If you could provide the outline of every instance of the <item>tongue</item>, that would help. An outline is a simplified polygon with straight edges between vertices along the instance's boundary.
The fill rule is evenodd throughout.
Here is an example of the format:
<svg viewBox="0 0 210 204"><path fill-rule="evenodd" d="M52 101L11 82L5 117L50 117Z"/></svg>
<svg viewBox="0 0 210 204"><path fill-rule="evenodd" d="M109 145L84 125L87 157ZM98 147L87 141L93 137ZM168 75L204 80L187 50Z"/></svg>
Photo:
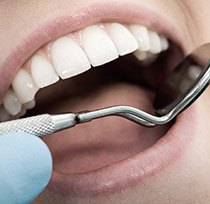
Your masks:
<svg viewBox="0 0 210 204"><path fill-rule="evenodd" d="M73 128L55 134L44 139L53 154L54 164L54 170L60 173L66 174L73 173L82 173L91 171L125 159L134 155L144 150L156 142L169 128L165 126L160 126L153 128L148 128L141 126L122 118L112 116L114 117L103 118L84 124L79 125ZM107 85L93 93L89 93L88 97L76 99L74 101L64 100L54 107L54 113L64 112L90 110L113 105L132 105L148 112L152 112L152 105L153 95L151 92L141 88L139 86L122 83L117 83L115 84Z"/></svg>

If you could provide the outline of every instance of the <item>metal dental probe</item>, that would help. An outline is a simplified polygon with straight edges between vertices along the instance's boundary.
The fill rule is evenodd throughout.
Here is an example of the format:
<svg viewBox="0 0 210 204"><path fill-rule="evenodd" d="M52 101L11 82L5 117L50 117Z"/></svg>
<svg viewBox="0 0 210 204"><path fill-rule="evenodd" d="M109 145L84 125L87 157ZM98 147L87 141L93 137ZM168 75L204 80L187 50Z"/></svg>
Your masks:
<svg viewBox="0 0 210 204"><path fill-rule="evenodd" d="M40 137L52 134L67 128L71 128L78 124L84 123L96 119L109 116L121 116L138 124L150 127L167 123L174 119L177 115L191 105L203 92L208 87L210 80L210 43L199 47L181 62L163 84L157 93L154 105L156 115L150 114L131 106L114 106L91 111L53 115L46 114L0 123L0 135L7 133L20 131L30 133Z"/></svg>
<svg viewBox="0 0 210 204"><path fill-rule="evenodd" d="M80 114L76 113L72 113L62 114L55 115L45 114L19 119L14 120L0 123L0 135L5 134L11 132L19 132L17 131L26 132L40 137L50 135L56 132L69 128L73 127L78 124L82 123L90 121L90 120L98 118L112 115L113 110L115 113L115 107L114 107L110 109L109 108L101 110L88 112L87 113L92 113L91 115L92 119L88 114L88 121L86 117L83 117L87 114L85 113L81 113L81 117L80 119ZM143 125L150 126L154 126L154 125L140 118L130 115L125 114L125 117L133 121Z"/></svg>

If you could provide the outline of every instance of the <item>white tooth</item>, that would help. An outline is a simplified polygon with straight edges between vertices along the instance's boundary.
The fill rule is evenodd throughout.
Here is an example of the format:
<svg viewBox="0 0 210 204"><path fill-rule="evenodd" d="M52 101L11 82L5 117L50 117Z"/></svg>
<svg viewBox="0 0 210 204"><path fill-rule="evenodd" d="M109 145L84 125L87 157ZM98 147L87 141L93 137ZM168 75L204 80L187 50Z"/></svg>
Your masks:
<svg viewBox="0 0 210 204"><path fill-rule="evenodd" d="M19 100L16 95L12 90L8 90L3 101L3 105L6 110L7 110L9 114L14 116L14 115L18 114L21 110L22 106L22 104Z"/></svg>
<svg viewBox="0 0 210 204"><path fill-rule="evenodd" d="M31 64L31 74L37 87L42 88L50 85L58 81L59 79L58 75L56 73L54 68L50 62L44 57L39 55L34 55L36 56L32 57Z"/></svg>
<svg viewBox="0 0 210 204"><path fill-rule="evenodd" d="M190 78L191 79L193 80L197 79L200 74L201 74L201 70L202 70L199 66L195 65L191 65L189 69L188 74Z"/></svg>
<svg viewBox="0 0 210 204"><path fill-rule="evenodd" d="M122 25L118 23L111 23L109 27L109 34L115 45L118 51L118 54L121 56L131 53L137 49L138 49L138 44L136 40L129 30L125 27Z"/></svg>
<svg viewBox="0 0 210 204"><path fill-rule="evenodd" d="M10 115L9 114L2 105L1 107L0 105L0 122L4 122L10 119Z"/></svg>
<svg viewBox="0 0 210 204"><path fill-rule="evenodd" d="M129 27L130 31L131 31L138 42L139 47L138 49L142 51L148 51L150 48L150 44L149 40L148 29L146 27L139 25L134 24Z"/></svg>
<svg viewBox="0 0 210 204"><path fill-rule="evenodd" d="M23 104L24 109L28 110L34 108L36 104L35 100L33 100L25 104Z"/></svg>
<svg viewBox="0 0 210 204"><path fill-rule="evenodd" d="M163 36L160 36L161 46L162 50L164 51L168 49L169 47L169 43L167 39Z"/></svg>
<svg viewBox="0 0 210 204"><path fill-rule="evenodd" d="M91 68L91 66L89 62L87 57L81 47L74 41L69 37L62 37L57 40L52 44L51 49L51 58L57 72L59 76L63 79L69 78L84 72Z"/></svg>
<svg viewBox="0 0 210 204"><path fill-rule="evenodd" d="M150 48L150 52L156 54L161 52L161 43L159 35L155 32L151 31L149 31Z"/></svg>
<svg viewBox="0 0 210 204"><path fill-rule="evenodd" d="M22 104L29 102L33 100L38 90L38 88L35 84L35 83L32 78L30 74L26 71L24 69L20 69L16 76L15 77L12 83L13 89L19 100Z"/></svg>
<svg viewBox="0 0 210 204"><path fill-rule="evenodd" d="M27 110L25 108L21 108L23 109L16 115L11 117L12 120L17 119L18 119L26 114Z"/></svg>
<svg viewBox="0 0 210 204"><path fill-rule="evenodd" d="M138 50L134 52L135 57L140 61L144 62L143 63L143 64L148 65L155 61L157 59L158 55L156 54L151 53L147 52L143 52Z"/></svg>
<svg viewBox="0 0 210 204"><path fill-rule="evenodd" d="M147 55L148 57L147 52L142 51L138 50L134 52L135 57L139 60L142 61L146 59L147 59Z"/></svg>
<svg viewBox="0 0 210 204"><path fill-rule="evenodd" d="M84 29L82 32L82 45L93 67L94 66L99 66L108 62L112 61L117 58L118 58L118 53L116 48L114 44L108 35L100 26L94 25Z"/></svg>

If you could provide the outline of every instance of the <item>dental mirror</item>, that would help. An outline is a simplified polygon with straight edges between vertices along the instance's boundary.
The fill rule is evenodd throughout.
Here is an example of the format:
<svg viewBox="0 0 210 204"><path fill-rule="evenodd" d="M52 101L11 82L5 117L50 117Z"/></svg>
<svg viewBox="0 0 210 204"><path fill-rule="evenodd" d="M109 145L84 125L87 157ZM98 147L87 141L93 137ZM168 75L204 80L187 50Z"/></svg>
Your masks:
<svg viewBox="0 0 210 204"><path fill-rule="evenodd" d="M84 123L96 119L109 116L118 116L123 117L136 123L148 127L153 127L157 125L166 124L172 120L181 112L191 105L204 91L210 83L210 43L199 47L199 48L194 51L179 64L169 75L164 83L160 87L154 101L154 107L156 115L153 115L137 108L130 106L117 106L119 105L94 110L76 113L71 113L52 115L46 114L0 123L0 135L8 132L15 131L13 132L21 131L33 134L39 136L45 136L64 129L73 127L78 124Z"/></svg>
<svg viewBox="0 0 210 204"><path fill-rule="evenodd" d="M171 111L177 107L182 108L183 105L185 109L193 103L203 92L209 84L210 74L209 67L210 63L209 58L210 60L210 43L202 46L197 49L182 61L169 76L165 82L161 86L158 91L155 99L154 104L155 113L160 116L167 114ZM193 99L189 102L185 101L186 97L190 94Z"/></svg>

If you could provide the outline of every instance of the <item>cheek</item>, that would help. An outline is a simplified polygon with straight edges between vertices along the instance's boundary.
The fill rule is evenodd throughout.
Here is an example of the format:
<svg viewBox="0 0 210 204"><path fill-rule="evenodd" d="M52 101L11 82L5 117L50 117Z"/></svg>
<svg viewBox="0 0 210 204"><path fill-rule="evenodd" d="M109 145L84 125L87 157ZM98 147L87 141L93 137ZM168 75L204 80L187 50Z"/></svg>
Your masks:
<svg viewBox="0 0 210 204"><path fill-rule="evenodd" d="M144 182L144 184L136 187L128 193L127 198L134 199L132 203L139 203L139 199L145 203L167 204L186 203L210 203L210 176L209 172L210 166L210 159L209 161L210 153L210 139L206 137L208 137L208 132L202 131L198 135L197 139L194 140L191 146L186 153L180 160L170 167L163 172Z"/></svg>
<svg viewBox="0 0 210 204"><path fill-rule="evenodd" d="M210 27L208 26L206 26L209 21L210 15L209 11L210 7L209 2L208 2L204 0L200 0L199 3L195 0L191 0L193 1L182 1L182 6L186 12L185 13L185 19L186 17L185 25L187 21L187 25L190 35L191 39L191 43L195 44L193 45L195 46L191 48L194 49L202 44L210 42Z"/></svg>

